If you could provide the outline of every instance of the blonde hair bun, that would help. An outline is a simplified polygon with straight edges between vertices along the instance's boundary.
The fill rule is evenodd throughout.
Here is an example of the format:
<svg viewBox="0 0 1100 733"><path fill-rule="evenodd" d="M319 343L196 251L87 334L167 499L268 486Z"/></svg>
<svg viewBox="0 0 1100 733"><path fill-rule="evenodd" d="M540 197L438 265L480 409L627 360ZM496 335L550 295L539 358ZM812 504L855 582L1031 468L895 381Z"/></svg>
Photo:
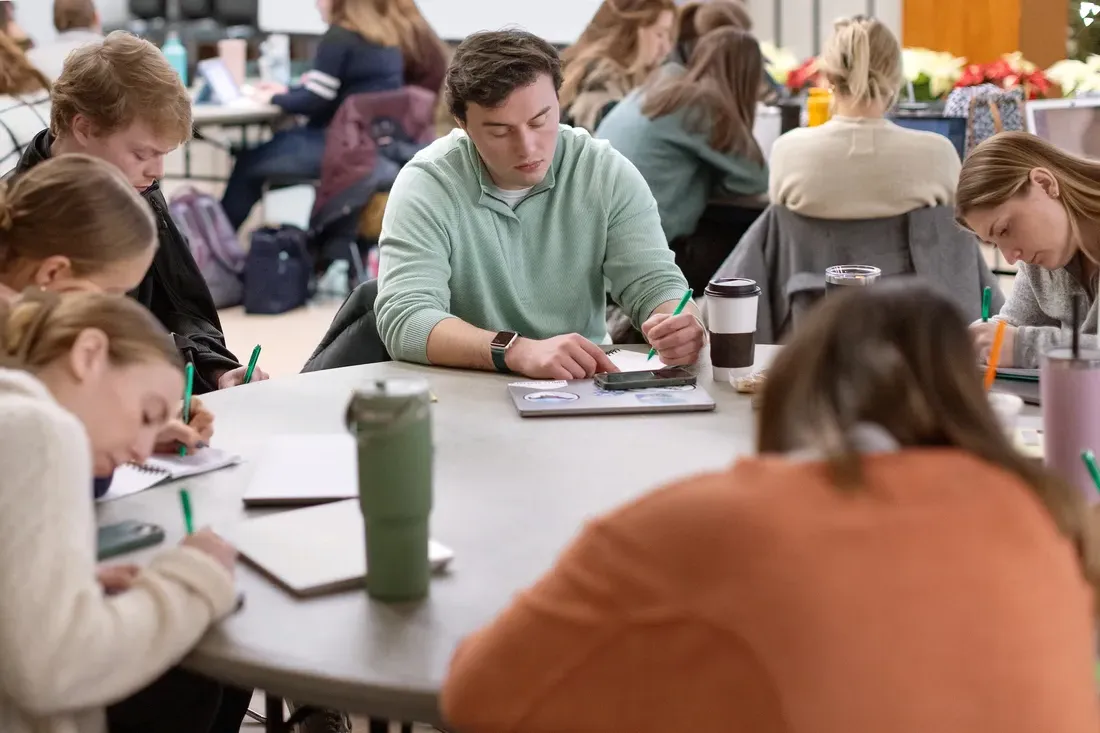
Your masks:
<svg viewBox="0 0 1100 733"><path fill-rule="evenodd" d="M820 59L820 70L833 86L837 95L861 104L880 102L892 102L902 85L901 47L896 37L884 23L862 15L836 21L834 33Z"/></svg>

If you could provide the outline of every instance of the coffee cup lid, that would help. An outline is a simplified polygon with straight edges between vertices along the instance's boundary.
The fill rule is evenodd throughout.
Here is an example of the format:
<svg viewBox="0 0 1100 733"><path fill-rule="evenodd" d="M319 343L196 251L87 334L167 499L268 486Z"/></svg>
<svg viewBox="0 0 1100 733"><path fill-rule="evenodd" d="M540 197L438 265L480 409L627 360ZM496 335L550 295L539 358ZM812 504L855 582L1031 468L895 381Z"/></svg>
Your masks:
<svg viewBox="0 0 1100 733"><path fill-rule="evenodd" d="M705 290L705 294L717 297L735 298L755 296L761 294L761 288L754 280L743 278L717 278L709 283Z"/></svg>

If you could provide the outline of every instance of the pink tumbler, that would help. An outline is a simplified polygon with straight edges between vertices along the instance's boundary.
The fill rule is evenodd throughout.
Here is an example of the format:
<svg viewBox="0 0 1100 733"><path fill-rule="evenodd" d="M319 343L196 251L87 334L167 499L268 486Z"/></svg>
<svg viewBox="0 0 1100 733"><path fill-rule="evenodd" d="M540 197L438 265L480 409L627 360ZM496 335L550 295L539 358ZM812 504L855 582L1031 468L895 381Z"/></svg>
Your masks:
<svg viewBox="0 0 1100 733"><path fill-rule="evenodd" d="M1100 495L1082 458L1082 453L1088 449L1100 454L1100 350L1080 348L1075 358L1073 350L1069 347L1052 349L1043 356L1040 379L1044 440L1045 464L1053 472L1077 487L1093 502L1100 500Z"/></svg>

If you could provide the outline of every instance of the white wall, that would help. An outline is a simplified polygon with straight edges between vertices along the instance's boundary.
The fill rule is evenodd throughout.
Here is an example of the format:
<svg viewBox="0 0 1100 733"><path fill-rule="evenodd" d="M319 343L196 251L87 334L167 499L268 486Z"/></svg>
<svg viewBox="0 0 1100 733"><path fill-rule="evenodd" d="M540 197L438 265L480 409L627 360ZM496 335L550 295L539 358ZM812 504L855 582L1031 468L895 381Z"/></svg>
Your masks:
<svg viewBox="0 0 1100 733"><path fill-rule="evenodd" d="M900 39L901 35L902 0L747 0L755 25L755 34L762 40L769 40L779 46L789 48L800 58L807 58L818 53L831 34L833 22L838 18L859 14L875 16L885 22Z"/></svg>
<svg viewBox="0 0 1100 733"><path fill-rule="evenodd" d="M55 35L53 24L53 0L16 0L17 20L33 40L39 43L47 42L53 39ZM121 25L128 19L127 0L96 0L96 5L104 25L109 27Z"/></svg>

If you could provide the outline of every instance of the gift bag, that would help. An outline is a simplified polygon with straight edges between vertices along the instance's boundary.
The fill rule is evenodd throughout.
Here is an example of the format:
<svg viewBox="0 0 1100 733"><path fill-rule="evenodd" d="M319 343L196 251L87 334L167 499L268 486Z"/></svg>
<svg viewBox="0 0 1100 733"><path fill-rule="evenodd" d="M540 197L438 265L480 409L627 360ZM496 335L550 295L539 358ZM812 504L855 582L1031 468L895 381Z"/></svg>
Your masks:
<svg viewBox="0 0 1100 733"><path fill-rule="evenodd" d="M943 115L951 117L965 117L967 121L965 155L969 155L974 148L983 141L1000 132L1007 131L1021 131L1025 129L1024 118L1025 92L1021 89L1004 90L992 84L985 84L977 86L955 89L950 94Z"/></svg>

